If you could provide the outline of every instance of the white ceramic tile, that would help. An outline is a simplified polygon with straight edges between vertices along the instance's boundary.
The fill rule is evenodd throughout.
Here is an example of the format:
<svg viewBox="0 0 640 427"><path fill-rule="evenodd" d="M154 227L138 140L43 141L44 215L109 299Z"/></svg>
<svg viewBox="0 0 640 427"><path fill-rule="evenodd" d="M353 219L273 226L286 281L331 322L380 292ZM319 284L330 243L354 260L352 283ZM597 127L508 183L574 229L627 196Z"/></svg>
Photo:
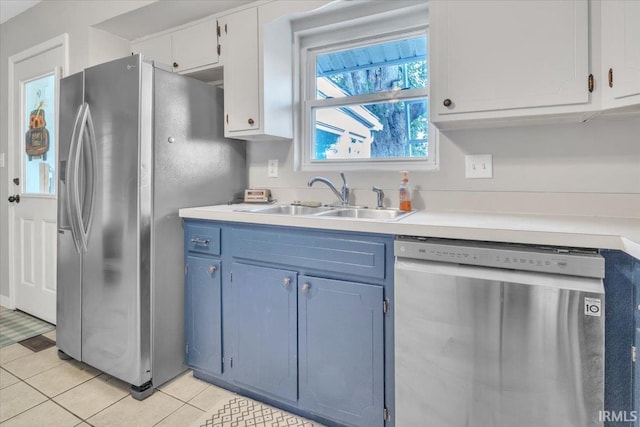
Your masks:
<svg viewBox="0 0 640 427"><path fill-rule="evenodd" d="M33 354L34 352L27 348L22 345L16 343L6 347L0 348L0 364L4 365L4 364L19 358Z"/></svg>
<svg viewBox="0 0 640 427"><path fill-rule="evenodd" d="M75 361L65 361L65 362L48 370L27 379L25 381L49 397L55 396L95 377L101 372L83 363Z"/></svg>
<svg viewBox="0 0 640 427"><path fill-rule="evenodd" d="M35 426L60 427L73 427L82 421L72 414L50 400L47 401L24 412L8 420L1 425L4 427L31 427Z"/></svg>
<svg viewBox="0 0 640 427"><path fill-rule="evenodd" d="M112 405L88 419L87 422L97 427L117 426L118 427L150 427L161 421L180 407L183 403L178 400L161 392L156 391L152 395L141 401L139 401L129 396Z"/></svg>
<svg viewBox="0 0 640 427"><path fill-rule="evenodd" d="M0 423L27 410L47 400L47 397L35 390L31 387L23 382L19 382L4 389L0 393Z"/></svg>
<svg viewBox="0 0 640 427"><path fill-rule="evenodd" d="M205 413L203 411L187 404L185 404L176 411L171 414L156 425L156 427L182 427L190 425L194 421L203 415Z"/></svg>
<svg viewBox="0 0 640 427"><path fill-rule="evenodd" d="M189 401L189 404L194 406L204 411L209 409L221 400L229 398L235 395L235 394L227 390L220 388L216 386L210 385L203 391Z"/></svg>
<svg viewBox="0 0 640 427"><path fill-rule="evenodd" d="M20 381L19 379L3 369L0 369L0 389L3 389L7 387Z"/></svg>
<svg viewBox="0 0 640 427"><path fill-rule="evenodd" d="M178 399L184 402L187 402L201 392L207 388L209 384L203 381L193 377L192 371L188 371L160 387L161 391Z"/></svg>
<svg viewBox="0 0 640 427"><path fill-rule="evenodd" d="M107 375L103 374L94 378L55 397L53 400L84 420L120 400L129 394L129 389L128 384Z"/></svg>
<svg viewBox="0 0 640 427"><path fill-rule="evenodd" d="M47 349L24 356L7 363L3 363L3 368L20 378L25 379L33 376L52 368L64 362L57 357L57 347L52 347Z"/></svg>

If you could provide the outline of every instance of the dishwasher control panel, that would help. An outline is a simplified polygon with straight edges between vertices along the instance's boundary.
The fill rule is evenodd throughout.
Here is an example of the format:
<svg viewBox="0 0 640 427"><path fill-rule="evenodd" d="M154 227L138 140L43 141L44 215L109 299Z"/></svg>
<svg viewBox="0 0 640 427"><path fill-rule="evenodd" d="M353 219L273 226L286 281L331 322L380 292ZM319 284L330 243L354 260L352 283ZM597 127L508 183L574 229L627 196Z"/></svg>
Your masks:
<svg viewBox="0 0 640 427"><path fill-rule="evenodd" d="M579 276L604 278L604 260L597 252L572 248L549 247L456 240L403 236L399 236L394 243L395 256L399 258L405 258L473 265L489 267L532 271Z"/></svg>

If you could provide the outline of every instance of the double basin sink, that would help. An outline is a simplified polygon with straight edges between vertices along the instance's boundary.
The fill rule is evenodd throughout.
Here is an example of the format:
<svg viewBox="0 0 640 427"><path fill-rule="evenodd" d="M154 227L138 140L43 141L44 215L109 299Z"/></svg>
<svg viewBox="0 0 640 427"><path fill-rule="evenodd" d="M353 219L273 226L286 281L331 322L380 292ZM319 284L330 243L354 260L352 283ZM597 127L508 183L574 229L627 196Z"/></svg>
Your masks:
<svg viewBox="0 0 640 427"><path fill-rule="evenodd" d="M393 221L401 219L413 213L414 211L407 212L394 209L372 209L360 207L338 206L340 207L325 206L315 207L296 205L290 205L282 204L280 205L250 209L242 209L242 212L248 212L262 214L289 215L290 216L311 216L316 217L339 218L379 220Z"/></svg>

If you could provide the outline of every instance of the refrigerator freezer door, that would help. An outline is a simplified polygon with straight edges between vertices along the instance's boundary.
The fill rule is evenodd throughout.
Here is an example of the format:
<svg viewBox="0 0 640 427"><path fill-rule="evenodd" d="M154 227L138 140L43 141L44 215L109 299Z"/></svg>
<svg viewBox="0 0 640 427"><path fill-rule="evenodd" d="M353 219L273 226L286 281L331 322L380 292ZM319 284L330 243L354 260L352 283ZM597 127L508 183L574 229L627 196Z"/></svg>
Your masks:
<svg viewBox="0 0 640 427"><path fill-rule="evenodd" d="M69 157L69 151L78 113L83 103L83 87L84 73L80 72L62 79L60 85L59 145L58 214L57 271L57 347L68 355L78 360L82 360L81 347L81 280L82 258L77 249L72 230L72 220L68 197L68 181L66 173Z"/></svg>
<svg viewBox="0 0 640 427"><path fill-rule="evenodd" d="M95 129L97 160L95 175L95 197L92 224L87 234L87 251L83 256L82 323L82 360L95 367L135 386L143 385L151 376L149 345L149 278L142 274L149 255L141 251L140 206L140 163L141 65L140 56L130 56L85 70L85 102L89 105Z"/></svg>

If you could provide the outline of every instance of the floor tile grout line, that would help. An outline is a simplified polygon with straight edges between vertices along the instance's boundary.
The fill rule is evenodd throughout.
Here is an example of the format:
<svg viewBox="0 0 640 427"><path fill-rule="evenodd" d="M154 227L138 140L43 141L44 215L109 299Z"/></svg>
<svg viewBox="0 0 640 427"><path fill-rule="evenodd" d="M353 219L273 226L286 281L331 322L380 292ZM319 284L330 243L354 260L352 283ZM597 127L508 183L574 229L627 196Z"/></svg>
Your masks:
<svg viewBox="0 0 640 427"><path fill-rule="evenodd" d="M48 400L52 400L49 397L33 386L22 379L16 376L16 378L17 378L26 385L45 397L46 398L45 400L34 405L16 414L11 417L1 421L2 424L9 420L18 416L44 403ZM12 386L18 384L17 382L13 384L12 385Z"/></svg>

